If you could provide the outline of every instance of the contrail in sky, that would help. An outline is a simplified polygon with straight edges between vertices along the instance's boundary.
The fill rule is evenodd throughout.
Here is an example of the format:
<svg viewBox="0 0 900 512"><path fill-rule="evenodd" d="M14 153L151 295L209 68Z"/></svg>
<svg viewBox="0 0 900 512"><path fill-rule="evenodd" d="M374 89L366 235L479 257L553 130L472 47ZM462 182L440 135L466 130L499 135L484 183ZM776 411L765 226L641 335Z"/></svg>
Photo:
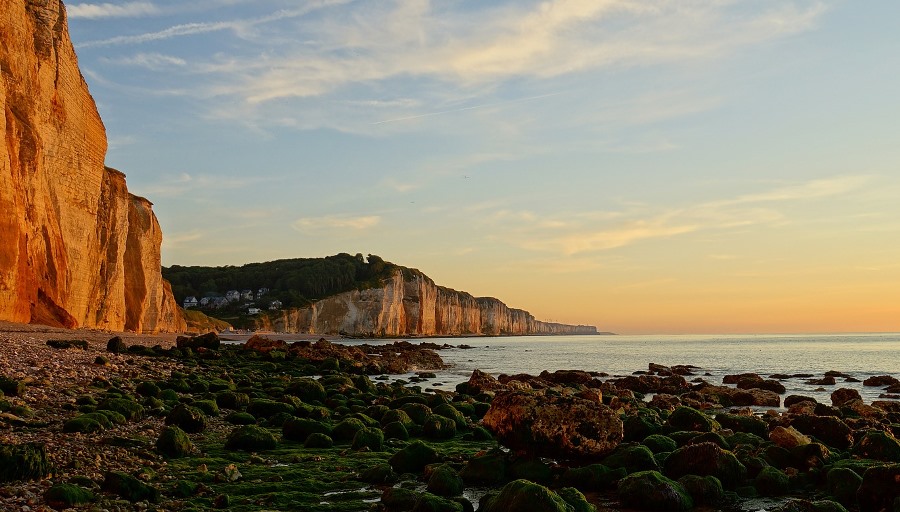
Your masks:
<svg viewBox="0 0 900 512"><path fill-rule="evenodd" d="M371 123L373 125L378 125L421 118L466 111L490 107L499 106L515 103L545 98L564 94L564 92L556 92L547 94L528 97L499 102L471 106L448 110L415 115L384 120Z"/></svg>

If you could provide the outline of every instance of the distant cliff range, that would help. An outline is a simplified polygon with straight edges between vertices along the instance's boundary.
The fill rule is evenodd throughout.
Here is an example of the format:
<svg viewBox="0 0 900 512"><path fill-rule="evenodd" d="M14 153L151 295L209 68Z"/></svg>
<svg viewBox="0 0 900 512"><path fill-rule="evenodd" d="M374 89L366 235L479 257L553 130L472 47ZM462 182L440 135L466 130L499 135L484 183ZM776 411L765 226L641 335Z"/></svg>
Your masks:
<svg viewBox="0 0 900 512"><path fill-rule="evenodd" d="M257 318L257 327L281 332L334 334L343 333L351 335L392 337L397 336L529 335L540 334L554 335L597 334L596 326L572 325L538 321L527 311L511 308L499 300L491 297L475 297L467 293L439 286L421 272L395 269L391 277L383 281L380 287L343 292L318 301L309 306L269 312Z"/></svg>

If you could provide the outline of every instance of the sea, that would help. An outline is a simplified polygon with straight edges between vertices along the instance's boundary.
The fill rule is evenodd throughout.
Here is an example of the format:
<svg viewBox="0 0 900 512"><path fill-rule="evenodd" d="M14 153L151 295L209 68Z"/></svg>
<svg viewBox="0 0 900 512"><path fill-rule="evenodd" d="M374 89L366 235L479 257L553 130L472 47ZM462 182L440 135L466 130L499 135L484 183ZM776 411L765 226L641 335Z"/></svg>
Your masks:
<svg viewBox="0 0 900 512"><path fill-rule="evenodd" d="M875 333L871 334L642 335L528 336L410 339L412 343L425 342L451 346L437 352L449 367L415 384L428 388L452 390L458 383L466 381L475 368L493 375L525 373L535 375L543 371L574 369L606 373L611 378L647 371L650 363L666 365L694 365L695 377L720 385L725 375L754 372L766 378L774 374L800 375L809 374L813 377L794 377L780 380L787 390L784 396L794 394L812 397L829 405L831 392L839 388L857 389L867 403L884 398L882 388L870 387L838 377L834 386L810 385L809 380L822 378L827 371L840 372L860 381L872 376L891 375L900 378L900 333ZM354 340L336 341L347 344L377 344L390 343L396 340ZM417 376L411 373L388 377L406 379Z"/></svg>

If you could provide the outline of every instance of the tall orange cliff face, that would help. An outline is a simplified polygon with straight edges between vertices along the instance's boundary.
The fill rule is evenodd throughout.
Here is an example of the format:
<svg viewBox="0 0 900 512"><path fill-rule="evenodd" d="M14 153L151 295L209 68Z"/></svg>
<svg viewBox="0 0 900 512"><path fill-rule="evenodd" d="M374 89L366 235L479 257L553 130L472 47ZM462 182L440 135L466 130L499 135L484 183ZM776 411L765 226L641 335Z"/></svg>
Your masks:
<svg viewBox="0 0 900 512"><path fill-rule="evenodd" d="M510 308L495 298L476 298L469 294L439 286L423 274L398 271L378 288L346 292L323 299L309 307L271 313L260 319L260 327L281 332L295 332L327 334L341 332L357 335L396 336L415 335L428 336L565 334L597 334L594 326L578 326L538 321L527 311Z"/></svg>
<svg viewBox="0 0 900 512"><path fill-rule="evenodd" d="M68 32L64 7L60 0L0 0L0 174L0 319L72 327L90 327L141 332L178 331L186 327L170 290L160 275L161 231L148 201L129 194L123 174L104 166L107 143L104 126L81 73Z"/></svg>

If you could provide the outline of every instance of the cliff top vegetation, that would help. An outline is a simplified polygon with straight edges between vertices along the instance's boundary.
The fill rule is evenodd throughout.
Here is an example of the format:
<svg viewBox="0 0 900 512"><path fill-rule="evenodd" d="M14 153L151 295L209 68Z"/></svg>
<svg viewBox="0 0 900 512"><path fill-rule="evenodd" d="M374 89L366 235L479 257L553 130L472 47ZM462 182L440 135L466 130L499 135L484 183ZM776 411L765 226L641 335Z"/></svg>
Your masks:
<svg viewBox="0 0 900 512"><path fill-rule="evenodd" d="M180 302L189 296L199 297L224 294L229 290L251 290L255 292L262 288L268 289L267 298L280 300L285 307L301 307L328 296L356 289L365 289L380 286L383 280L390 278L398 268L406 274L419 272L413 269L398 266L375 255L369 255L340 253L336 255L318 258L285 259L259 263L251 263L239 266L225 266L215 267L174 265L162 268L162 276L171 283L176 300Z"/></svg>

